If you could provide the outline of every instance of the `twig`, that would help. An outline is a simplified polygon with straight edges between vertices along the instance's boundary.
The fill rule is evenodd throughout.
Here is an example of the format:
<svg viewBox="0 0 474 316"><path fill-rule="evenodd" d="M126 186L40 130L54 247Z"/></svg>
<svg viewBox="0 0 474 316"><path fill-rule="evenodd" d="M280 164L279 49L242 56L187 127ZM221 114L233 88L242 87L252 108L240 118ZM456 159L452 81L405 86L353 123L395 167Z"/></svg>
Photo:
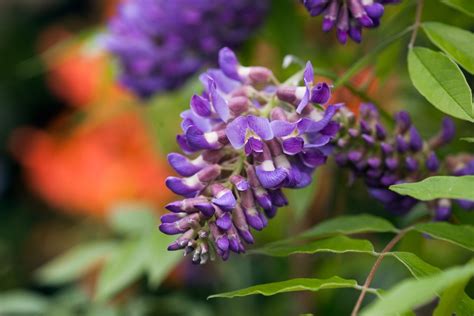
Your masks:
<svg viewBox="0 0 474 316"><path fill-rule="evenodd" d="M385 256L411 228L410 227L400 231L386 246L379 255L377 259L372 267L362 288L361 292L352 312L350 316L356 316L362 304L364 298L369 288L369 287L375 276L375 274L379 267L382 261Z"/></svg>
<svg viewBox="0 0 474 316"><path fill-rule="evenodd" d="M418 0L417 4L415 20L414 27L408 46L409 49L413 48L414 45L416 40L417 34L421 23L422 11L423 13L424 0Z"/></svg>

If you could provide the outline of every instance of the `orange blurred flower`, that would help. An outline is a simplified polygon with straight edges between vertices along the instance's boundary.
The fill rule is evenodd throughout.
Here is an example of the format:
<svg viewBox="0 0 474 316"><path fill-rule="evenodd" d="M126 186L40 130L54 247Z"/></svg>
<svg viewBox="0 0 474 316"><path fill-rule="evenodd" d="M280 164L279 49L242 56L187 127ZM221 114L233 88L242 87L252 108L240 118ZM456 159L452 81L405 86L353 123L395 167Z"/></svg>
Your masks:
<svg viewBox="0 0 474 316"><path fill-rule="evenodd" d="M81 125L71 131L64 131L62 122L55 130L45 131L26 128L17 131L13 138L13 152L23 166L28 183L38 194L55 207L73 213L85 213L102 216L114 204L123 201L135 201L148 202L157 207L163 206L171 195L164 185L164 180L169 171L165 162L154 149L154 144L138 114L134 110L111 117L99 123Z"/></svg>

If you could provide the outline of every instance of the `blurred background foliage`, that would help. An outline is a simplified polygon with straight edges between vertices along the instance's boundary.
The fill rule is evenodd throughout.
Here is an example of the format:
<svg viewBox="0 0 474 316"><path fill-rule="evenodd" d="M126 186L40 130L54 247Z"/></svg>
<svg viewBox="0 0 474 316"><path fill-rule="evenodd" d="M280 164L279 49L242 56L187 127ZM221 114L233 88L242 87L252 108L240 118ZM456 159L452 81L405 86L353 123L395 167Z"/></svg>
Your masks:
<svg viewBox="0 0 474 316"><path fill-rule="evenodd" d="M157 96L143 104L114 82L116 64L99 45L107 18L113 13L118 1L28 0L2 0L0 6L0 196L0 314L50 315L290 315L312 310L321 315L347 315L355 302L357 293L347 290L329 291L316 294L290 294L273 297L254 297L229 300L205 300L209 294L292 277L329 277L335 274L363 281L375 258L355 254L341 255L296 256L278 259L260 256L234 256L226 263L218 262L204 266L193 266L186 261L179 263L181 255L164 251L170 238L159 233L155 228L164 205L173 198L162 182L171 172L167 166L165 155L176 148L174 136L179 130L179 113L188 106L189 97L198 89L197 78L190 79L182 89ZM320 32L320 19L310 19L296 0L274 0L264 26L238 51L243 63L269 66L279 78L285 78L299 69L295 66L282 70L281 62L287 53L312 62L320 78L331 82L363 56L371 53L378 44L412 24L414 19L414 1L406 0L401 5L388 8L382 27L365 33L364 44L338 45L334 37ZM341 172L331 163L318 170L315 183L309 188L289 193L291 203L256 240L258 245L290 236L327 218L343 214L370 213L388 218L399 227L427 212L421 208L406 218L394 218L368 197L364 187L359 182L349 186L347 174ZM415 91L409 81L406 69L406 36L377 56L371 55L369 63L350 80L351 84L391 113L402 108L410 112L424 137L433 134L439 126L442 115ZM400 250L415 251L425 260L441 268L465 262L471 254L463 249L412 233L399 246ZM427 1L423 19L441 21L474 31L474 20L434 0ZM383 263L373 285L386 288L409 274L401 265L388 258ZM342 87L335 91L333 101L346 102L354 110L365 99ZM472 151L472 144L456 141L441 154L451 151ZM457 120L459 136L474 135L472 126ZM458 221L474 224L474 214L458 212ZM380 250L390 237L382 234L372 241ZM418 39L420 46L431 46L422 33ZM465 72L469 83L473 88L474 78ZM466 291L472 295L474 287L471 283Z"/></svg>

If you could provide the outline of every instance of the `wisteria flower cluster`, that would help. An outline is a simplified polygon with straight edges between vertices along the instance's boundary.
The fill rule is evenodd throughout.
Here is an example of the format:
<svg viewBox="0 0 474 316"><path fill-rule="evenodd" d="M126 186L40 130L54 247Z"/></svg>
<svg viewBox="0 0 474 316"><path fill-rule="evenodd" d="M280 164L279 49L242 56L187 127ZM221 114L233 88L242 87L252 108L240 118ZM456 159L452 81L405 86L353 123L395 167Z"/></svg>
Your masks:
<svg viewBox="0 0 474 316"><path fill-rule="evenodd" d="M250 35L261 23L267 10L268 0L255 1L251 0L130 0L125 2L120 6L117 14L109 24L109 34L106 41L109 50L117 56L121 67L120 82L141 97L148 97L154 93L175 89L183 85L186 80L200 69L202 65L214 61L219 49L224 46L235 48L248 39Z"/></svg>
<svg viewBox="0 0 474 316"><path fill-rule="evenodd" d="M355 42L360 43L362 39L362 28L374 28L379 26L382 17L384 13L384 6L387 4L400 2L400 0L301 0L307 10L311 16L317 16L322 15L323 19L322 28L324 32L328 32L335 27L337 31L337 38L340 43L345 44L349 37Z"/></svg>
<svg viewBox="0 0 474 316"><path fill-rule="evenodd" d="M190 109L180 114L183 120L181 125L183 133L177 136L177 141L185 154L173 153L168 156L169 163L181 177L169 177L166 181L167 186L176 194L182 195L184 199L169 204L165 207L172 212L162 216L160 229L163 233L180 235L167 249L172 250L184 249L185 254L192 253L192 262L204 263L217 255L226 260L231 252L240 253L245 252L245 245L255 242L251 230L261 231L267 224L269 219L275 216L277 209L288 204L281 188L301 188L311 183L313 171L325 162L332 147L331 143L339 129L339 124L333 119L341 105L320 106L327 103L330 97L330 87L325 83L313 83L313 68L309 62L304 71L304 85L280 84L269 69L261 67L247 67L240 65L234 53L227 47L219 52L219 69L211 69L200 76L204 90L201 95L194 95L190 102Z"/></svg>
<svg viewBox="0 0 474 316"><path fill-rule="evenodd" d="M449 157L446 162L440 161L435 151L440 147L446 145L455 137L455 127L453 122L449 117L443 120L440 132L427 141L423 140L418 130L412 123L410 115L405 110L395 114L395 129L390 133L380 120L379 113L373 104L367 103L361 105L358 120L356 120L354 114L342 108L340 112L344 121L336 142L337 148L334 152L336 162L339 166L350 169L354 178L359 177L363 179L371 196L382 203L387 209L397 214L404 214L411 210L419 201L409 196L402 196L388 189L390 185L408 182L415 182L442 172L455 175L463 175L474 174L474 157L464 155L459 157ZM429 203L435 220L447 220L451 215L451 201L444 199L440 199ZM468 201L459 201L463 208L472 209L474 204Z"/></svg>

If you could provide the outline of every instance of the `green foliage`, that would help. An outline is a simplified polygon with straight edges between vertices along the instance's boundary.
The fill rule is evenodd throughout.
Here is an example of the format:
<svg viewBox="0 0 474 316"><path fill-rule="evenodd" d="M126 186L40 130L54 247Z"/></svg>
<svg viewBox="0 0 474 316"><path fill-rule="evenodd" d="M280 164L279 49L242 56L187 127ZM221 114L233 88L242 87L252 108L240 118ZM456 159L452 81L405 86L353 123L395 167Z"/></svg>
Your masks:
<svg viewBox="0 0 474 316"><path fill-rule="evenodd" d="M42 296L30 292L22 291L14 291L3 293L0 297L0 315L41 315L45 313L49 307L49 303L47 299Z"/></svg>
<svg viewBox="0 0 474 316"><path fill-rule="evenodd" d="M466 141L472 143L474 143L474 137L463 137L465 138L461 138L461 140Z"/></svg>
<svg viewBox="0 0 474 316"><path fill-rule="evenodd" d="M471 262L464 266L451 268L435 275L404 281L394 287L383 295L383 299L378 300L370 305L362 311L362 315L368 316L373 315L391 315L405 312L422 305L430 301L440 293L451 286L470 278L474 275L474 262Z"/></svg>
<svg viewBox="0 0 474 316"><path fill-rule="evenodd" d="M439 222L435 223L425 223L417 224L414 228L418 231L429 235L434 238L447 241L455 244L465 248L469 250L474 251L474 227L469 225L455 225L444 222Z"/></svg>
<svg viewBox="0 0 474 316"><path fill-rule="evenodd" d="M370 241L366 240L354 239L341 235L337 236L305 243L298 245L291 245L289 244L268 246L259 249L251 250L249 254L261 254L280 257L296 254L313 254L321 252L341 253L350 252L362 252L371 253L375 251Z"/></svg>
<svg viewBox="0 0 474 316"><path fill-rule="evenodd" d="M466 279L454 284L445 290L441 296L438 305L433 314L433 316L447 316L452 315L453 312L460 303L464 294L464 289L469 280L467 277Z"/></svg>
<svg viewBox="0 0 474 316"><path fill-rule="evenodd" d="M41 284L56 285L60 285L65 283L74 281L81 277L95 265L107 258L110 254L114 252L117 246L116 242L106 241L99 241L83 244L75 247L54 259L39 269L36 274L37 279Z"/></svg>
<svg viewBox="0 0 474 316"><path fill-rule="evenodd" d="M266 296L274 295L280 293L303 291L312 291L314 292L325 289L348 288L356 288L358 283L354 280L349 280L335 276L328 279L318 279L300 278L258 285L235 291L222 293L209 296L209 298L229 298L260 294Z"/></svg>
<svg viewBox="0 0 474 316"><path fill-rule="evenodd" d="M443 3L452 7L470 16L474 17L474 2L470 0L442 0Z"/></svg>
<svg viewBox="0 0 474 316"><path fill-rule="evenodd" d="M420 47L415 47L409 51L408 58L408 69L411 80L418 91L431 103L441 111L458 118L469 121L474 121L474 115L472 101L472 94L464 76L458 66L444 54Z"/></svg>
<svg viewBox="0 0 474 316"><path fill-rule="evenodd" d="M474 74L474 35L472 32L448 25L436 22L427 22L423 24L423 28L426 33L432 42L460 65L472 74Z"/></svg>
<svg viewBox="0 0 474 316"><path fill-rule="evenodd" d="M463 199L474 200L474 176L462 176L458 177L454 176L434 176L425 179L419 182L399 184L390 186L390 189L402 195L408 195L419 200L427 201L441 198L456 199Z"/></svg>

